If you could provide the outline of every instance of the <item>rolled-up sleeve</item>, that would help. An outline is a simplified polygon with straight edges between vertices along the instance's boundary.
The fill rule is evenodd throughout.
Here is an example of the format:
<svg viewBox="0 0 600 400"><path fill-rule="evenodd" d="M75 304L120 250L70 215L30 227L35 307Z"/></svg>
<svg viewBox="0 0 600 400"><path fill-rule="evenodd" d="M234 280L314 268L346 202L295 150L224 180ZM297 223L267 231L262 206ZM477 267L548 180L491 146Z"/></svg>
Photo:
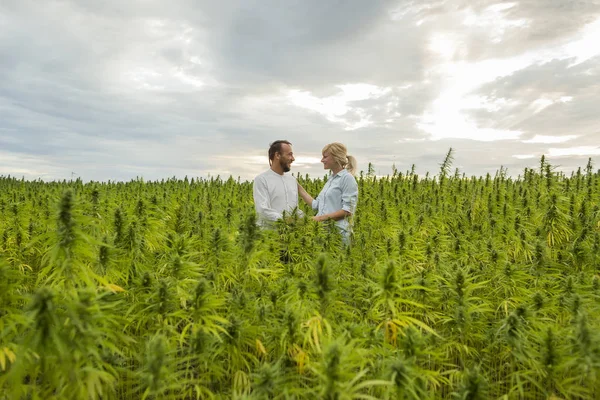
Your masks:
<svg viewBox="0 0 600 400"><path fill-rule="evenodd" d="M341 186L342 192L342 210L349 212L351 214L355 213L358 200L358 186L355 178L349 174L344 176L344 179Z"/></svg>
<svg viewBox="0 0 600 400"><path fill-rule="evenodd" d="M313 199L311 206L313 210L317 210L319 209L319 205L322 200L321 198L321 194L320 194L316 197L318 198Z"/></svg>
<svg viewBox="0 0 600 400"><path fill-rule="evenodd" d="M266 220L275 221L278 219L282 218L282 214L271 208L268 191L267 184L265 180L258 178L254 180L253 191L253 196L255 205L255 209L258 215L262 218Z"/></svg>

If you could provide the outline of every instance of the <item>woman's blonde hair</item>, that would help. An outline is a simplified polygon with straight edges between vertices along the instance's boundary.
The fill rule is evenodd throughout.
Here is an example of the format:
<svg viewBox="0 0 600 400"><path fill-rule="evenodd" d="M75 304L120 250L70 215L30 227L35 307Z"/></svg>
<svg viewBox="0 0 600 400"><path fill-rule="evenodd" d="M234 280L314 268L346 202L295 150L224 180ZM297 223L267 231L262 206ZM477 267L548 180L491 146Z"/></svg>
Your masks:
<svg viewBox="0 0 600 400"><path fill-rule="evenodd" d="M353 175L355 175L357 166L357 162L355 157L348 155L346 146L343 144L338 142L334 142L326 145L322 151L323 154L328 152L339 165L349 171Z"/></svg>

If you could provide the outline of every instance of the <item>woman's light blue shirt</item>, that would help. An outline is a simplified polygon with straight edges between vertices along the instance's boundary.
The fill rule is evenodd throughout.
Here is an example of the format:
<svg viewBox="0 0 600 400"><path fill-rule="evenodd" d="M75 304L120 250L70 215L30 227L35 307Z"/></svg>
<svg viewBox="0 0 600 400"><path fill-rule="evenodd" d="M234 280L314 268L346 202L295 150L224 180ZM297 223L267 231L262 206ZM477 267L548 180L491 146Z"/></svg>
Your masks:
<svg viewBox="0 0 600 400"><path fill-rule="evenodd" d="M358 186L354 176L344 169L339 172L330 176L328 180L316 199L312 201L312 208L318 211L317 216L327 214L341 210L345 210L351 214L355 213L358 200ZM335 222L336 226L341 230L341 233L346 235L350 233L352 228L348 218L344 218Z"/></svg>

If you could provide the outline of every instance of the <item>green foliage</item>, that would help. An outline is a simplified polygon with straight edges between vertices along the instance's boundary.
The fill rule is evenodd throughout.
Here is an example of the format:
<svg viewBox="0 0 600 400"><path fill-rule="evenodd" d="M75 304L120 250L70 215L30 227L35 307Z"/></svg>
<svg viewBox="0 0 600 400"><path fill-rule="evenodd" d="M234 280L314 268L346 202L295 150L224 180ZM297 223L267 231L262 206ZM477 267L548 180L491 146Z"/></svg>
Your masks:
<svg viewBox="0 0 600 400"><path fill-rule="evenodd" d="M312 210L302 204L303 218L295 211L273 230L258 230L253 208L251 183L222 178L124 182L29 182L0 176L0 399L285 399L289 398L360 399L600 398L600 177L591 164L568 177L558 172L543 157L538 168L525 170L520 178L511 178L504 169L484 177L468 177L452 171L453 149L449 149L436 176L417 176L414 166L404 173L395 168L393 176L377 177L373 165L358 178L360 204L354 219L353 245L344 247L335 228L311 221ZM317 193L325 183L324 178L297 177L308 192Z"/></svg>

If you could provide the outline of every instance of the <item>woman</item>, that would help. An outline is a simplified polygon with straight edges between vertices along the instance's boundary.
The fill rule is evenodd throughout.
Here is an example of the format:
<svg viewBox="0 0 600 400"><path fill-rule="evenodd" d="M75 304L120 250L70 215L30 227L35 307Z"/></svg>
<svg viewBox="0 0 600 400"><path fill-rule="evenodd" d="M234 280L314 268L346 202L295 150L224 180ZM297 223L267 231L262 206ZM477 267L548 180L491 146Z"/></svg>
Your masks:
<svg viewBox="0 0 600 400"><path fill-rule="evenodd" d="M317 212L313 220L318 221L334 220L336 225L343 237L345 243L349 243L352 228L349 218L355 211L358 199L358 186L354 176L356 169L356 159L352 156L347 155L347 149L342 143L332 143L325 146L322 151L323 157L321 161L324 165L324 169L329 169L332 174L316 199L312 198L300 184L298 186L299 193L303 200Z"/></svg>

